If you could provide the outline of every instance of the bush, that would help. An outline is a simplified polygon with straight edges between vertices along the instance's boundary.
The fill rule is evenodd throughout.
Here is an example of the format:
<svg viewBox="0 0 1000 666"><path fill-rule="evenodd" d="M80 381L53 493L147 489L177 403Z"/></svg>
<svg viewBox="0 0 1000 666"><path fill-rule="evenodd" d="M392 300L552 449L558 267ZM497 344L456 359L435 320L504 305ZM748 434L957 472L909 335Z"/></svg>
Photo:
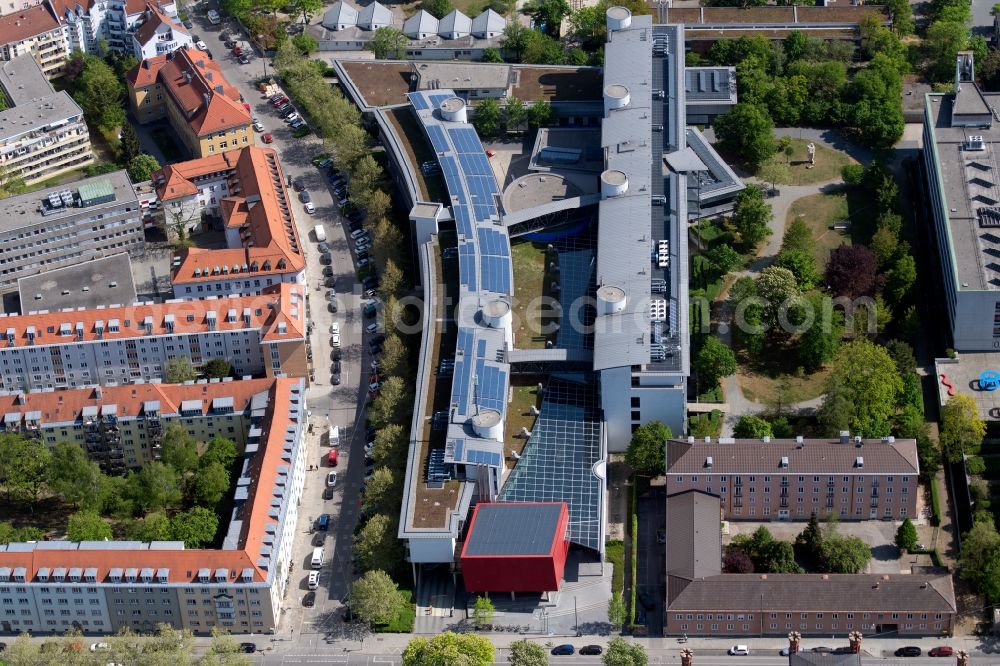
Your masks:
<svg viewBox="0 0 1000 666"><path fill-rule="evenodd" d="M624 544L620 539L607 542L605 549L605 556L607 561L612 564L613 568L612 585L612 592L623 593L624 585Z"/></svg>
<svg viewBox="0 0 1000 666"><path fill-rule="evenodd" d="M932 513L931 522L932 526L936 526L940 525L941 519L941 507L938 486L936 482L932 480L930 483L932 506Z"/></svg>
<svg viewBox="0 0 1000 666"><path fill-rule="evenodd" d="M979 475L984 473L986 469L986 464L982 457L978 456L970 456L966 461L966 472L970 475Z"/></svg>
<svg viewBox="0 0 1000 666"><path fill-rule="evenodd" d="M849 164L842 167L842 178L847 185L856 186L861 184L864 176L864 167L859 164Z"/></svg>

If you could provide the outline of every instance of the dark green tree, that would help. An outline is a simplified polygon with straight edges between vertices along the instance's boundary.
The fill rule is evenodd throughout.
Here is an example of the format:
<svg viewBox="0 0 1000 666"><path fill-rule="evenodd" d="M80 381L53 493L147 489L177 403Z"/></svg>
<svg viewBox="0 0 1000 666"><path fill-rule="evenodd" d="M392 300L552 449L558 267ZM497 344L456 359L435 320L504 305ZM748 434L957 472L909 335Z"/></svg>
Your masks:
<svg viewBox="0 0 1000 666"><path fill-rule="evenodd" d="M915 549L918 539L918 535L915 526L907 516L899 527L896 532L895 541L896 546L902 550L911 551Z"/></svg>
<svg viewBox="0 0 1000 666"><path fill-rule="evenodd" d="M114 536L110 525L96 513L91 511L81 511L69 516L67 531L67 539L75 542L84 541L97 541L112 540Z"/></svg>
<svg viewBox="0 0 1000 666"><path fill-rule="evenodd" d="M495 137L499 134L503 112L499 102L493 98L488 98L478 103L475 107L475 114L473 117L472 122L480 136L489 138Z"/></svg>
<svg viewBox="0 0 1000 666"><path fill-rule="evenodd" d="M547 35L557 39L560 35L561 20L572 12L567 0L529 0L523 7L521 11L532 18L534 26L538 27Z"/></svg>
<svg viewBox="0 0 1000 666"><path fill-rule="evenodd" d="M127 171L130 179L134 184L151 180L153 173L159 169L160 165L156 158L148 154L139 154L130 160L127 164Z"/></svg>
<svg viewBox="0 0 1000 666"><path fill-rule="evenodd" d="M421 0L421 9L428 12L436 18L441 19L451 12L454 8L450 0Z"/></svg>
<svg viewBox="0 0 1000 666"><path fill-rule="evenodd" d="M695 368L703 382L710 387L718 384L720 378L731 375L736 371L736 358L732 350L715 337L706 338L699 351L695 363Z"/></svg>
<svg viewBox="0 0 1000 666"><path fill-rule="evenodd" d="M139 138L131 123L126 123L122 126L120 143L121 159L121 163L129 165L134 158L143 153Z"/></svg>
<svg viewBox="0 0 1000 666"><path fill-rule="evenodd" d="M897 397L903 386L894 363L884 348L865 340L857 340L842 346L833 361L833 369L826 382L826 396L819 412L820 422L830 434L845 430L866 437L883 437L891 431L891 418L896 411Z"/></svg>
<svg viewBox="0 0 1000 666"><path fill-rule="evenodd" d="M752 415L744 415L739 418L734 428L734 436L740 438L745 438L760 439L764 437L773 437L773 432L771 424L766 420L758 416Z"/></svg>
<svg viewBox="0 0 1000 666"><path fill-rule="evenodd" d="M726 243L721 243L710 249L706 254L706 257L712 265L719 273L723 275L729 272L739 265L741 260L739 253Z"/></svg>
<svg viewBox="0 0 1000 666"><path fill-rule="evenodd" d="M103 476L99 464L89 459L82 447L77 444L68 442L60 442L53 448L50 465L48 469L46 482L50 489L62 496L64 500L80 508L91 510L99 510L101 485Z"/></svg>
<svg viewBox="0 0 1000 666"><path fill-rule="evenodd" d="M190 482L191 496L196 505L213 508L219 503L230 488L230 479L228 470L218 462L212 462L199 468L194 474Z"/></svg>
<svg viewBox="0 0 1000 666"><path fill-rule="evenodd" d="M743 160L753 166L757 166L773 155L776 149L773 133L774 125L766 110L761 106L739 102L730 112L715 119L714 126L716 136L725 150L730 151Z"/></svg>
<svg viewBox="0 0 1000 666"><path fill-rule="evenodd" d="M47 472L51 464L51 455L42 439L27 438L14 434L0 434L0 478L7 495L8 501L23 502L34 505L47 476Z"/></svg>
<svg viewBox="0 0 1000 666"><path fill-rule="evenodd" d="M374 32L370 45L376 59L403 59L406 47L409 41L405 34L400 29L386 25L386 27L379 28Z"/></svg>
<svg viewBox="0 0 1000 666"><path fill-rule="evenodd" d="M819 524L818 518L816 513L812 512L808 523L805 529L796 537L795 546L805 561L810 563L813 566L818 566L823 557L823 550L824 536Z"/></svg>
<svg viewBox="0 0 1000 666"><path fill-rule="evenodd" d="M170 521L172 538L184 542L187 549L195 549L207 546L214 542L219 523L219 516L211 509L196 506L187 511L176 514Z"/></svg>
<svg viewBox="0 0 1000 666"><path fill-rule="evenodd" d="M672 435L671 429L660 421L651 421L641 426L634 432L625 456L625 461L634 471L655 476L666 473L666 442Z"/></svg>
<svg viewBox="0 0 1000 666"><path fill-rule="evenodd" d="M214 358L203 365L202 372L206 378L213 379L222 379L232 375L233 369L229 362L222 358Z"/></svg>
<svg viewBox="0 0 1000 666"><path fill-rule="evenodd" d="M749 249L753 249L771 234L769 224L773 216L770 205L765 202L762 191L755 187L746 187L737 197L733 213L732 220L740 234L743 244Z"/></svg>

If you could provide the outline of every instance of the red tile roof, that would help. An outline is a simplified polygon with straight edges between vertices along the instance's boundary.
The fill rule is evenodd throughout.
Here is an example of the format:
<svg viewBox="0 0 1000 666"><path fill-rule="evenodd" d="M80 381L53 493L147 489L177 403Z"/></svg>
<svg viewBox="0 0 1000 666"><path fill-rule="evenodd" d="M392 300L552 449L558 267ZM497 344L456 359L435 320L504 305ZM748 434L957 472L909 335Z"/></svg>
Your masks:
<svg viewBox="0 0 1000 666"><path fill-rule="evenodd" d="M289 197L276 151L262 147L247 147L207 157L169 165L153 176L159 199L164 202L196 195L198 190L194 180L206 174L227 172L228 190L231 194L220 201L224 224L229 228L242 229L244 248L220 250L189 249L181 255L181 264L172 271L172 282L179 283L219 280L222 276L215 269L257 265L259 272L281 274L301 271L305 265L305 258L289 203Z"/></svg>
<svg viewBox="0 0 1000 666"><path fill-rule="evenodd" d="M61 28L60 24L46 2L23 10L0 17L0 44L8 44L17 42Z"/></svg>
<svg viewBox="0 0 1000 666"><path fill-rule="evenodd" d="M185 549L181 550L151 549L147 543L136 549L77 548L48 550L36 547L28 551L0 551L0 567L26 568L26 580L35 580L39 568L97 568L97 581L106 582L112 569L153 569L154 577L161 568L169 569L168 583L198 583L199 570L208 568L213 584L216 571L225 568L228 583L236 581L245 570L252 570L254 583L267 581L268 571L257 564L269 524L278 528L277 519L270 515L273 488L278 486L279 477L285 476L283 465L291 466L290 455L283 449L290 426L304 428L305 424L294 424L290 412L304 415L304 407L292 408L293 400L303 400L293 396L293 387L302 386L300 379L279 378L216 385L232 389L241 384L252 383L251 389L256 393L261 386L270 391L267 412L260 425L263 431L260 448L251 460L250 472L251 482L243 518L243 529L237 550ZM203 390L202 385L170 387L166 391L192 392L194 396L182 399L195 399ZM67 392L48 394L55 397Z"/></svg>
<svg viewBox="0 0 1000 666"><path fill-rule="evenodd" d="M133 33L133 37L137 40L139 44L144 45L155 36L157 28L164 24L168 26L174 31L184 34L189 34L186 28L178 21L171 18L161 11L159 7L152 3L146 3L145 10L146 14L146 18L143 24Z"/></svg>

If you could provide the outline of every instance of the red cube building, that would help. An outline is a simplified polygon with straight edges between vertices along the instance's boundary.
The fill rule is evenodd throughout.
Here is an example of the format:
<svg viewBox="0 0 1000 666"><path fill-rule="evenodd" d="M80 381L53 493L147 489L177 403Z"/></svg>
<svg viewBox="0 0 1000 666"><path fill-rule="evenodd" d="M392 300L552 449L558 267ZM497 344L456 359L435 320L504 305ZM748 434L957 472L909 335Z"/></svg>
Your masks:
<svg viewBox="0 0 1000 666"><path fill-rule="evenodd" d="M466 589L472 593L495 592L544 592L557 591L561 583L569 547L568 528L568 505L561 502L545 503L481 503L475 506L461 556L461 565Z"/></svg>

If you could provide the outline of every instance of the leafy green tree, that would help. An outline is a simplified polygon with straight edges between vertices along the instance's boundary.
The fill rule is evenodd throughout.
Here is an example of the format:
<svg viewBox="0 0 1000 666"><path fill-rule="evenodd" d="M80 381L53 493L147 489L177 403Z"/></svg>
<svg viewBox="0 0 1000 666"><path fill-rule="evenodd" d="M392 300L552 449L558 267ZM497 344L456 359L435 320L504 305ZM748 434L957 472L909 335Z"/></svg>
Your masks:
<svg viewBox="0 0 1000 666"><path fill-rule="evenodd" d="M770 205L765 202L762 191L755 187L748 187L739 193L734 208L732 220L738 231L744 245L752 250L771 234L769 224L773 217Z"/></svg>
<svg viewBox="0 0 1000 666"><path fill-rule="evenodd" d="M127 171L130 179L133 183L138 183L151 180L153 173L160 169L160 165L156 158L148 154L140 154L131 159L128 163Z"/></svg>
<svg viewBox="0 0 1000 666"><path fill-rule="evenodd" d="M103 520L97 513L90 511L81 511L69 516L67 531L67 538L71 541L101 541L113 539L113 533L110 524Z"/></svg>
<svg viewBox="0 0 1000 666"><path fill-rule="evenodd" d="M124 87L111 66L96 56L88 55L84 57L83 70L75 80L73 96L90 120L101 129L111 130L125 123L125 113L122 103L124 96Z"/></svg>
<svg viewBox="0 0 1000 666"><path fill-rule="evenodd" d="M46 483L51 490L62 496L64 500L78 507L94 510L99 508L101 480L102 474L100 467L97 463L89 459L82 447L74 443L60 442L53 448L50 465L47 470Z"/></svg>
<svg viewBox="0 0 1000 666"><path fill-rule="evenodd" d="M288 5L292 11L301 15L303 24L308 24L311 16L315 15L322 9L323 5L322 0L292 0Z"/></svg>
<svg viewBox="0 0 1000 666"><path fill-rule="evenodd" d="M129 494L138 507L145 511L149 511L172 508L179 506L182 498L182 485L177 473L173 467L167 465L160 461L152 461L144 465L140 470L131 472L127 477L129 484Z"/></svg>
<svg viewBox="0 0 1000 666"><path fill-rule="evenodd" d="M251 657L243 653L238 641L225 629L217 625L212 627L212 639L211 644L206 654L199 662L199 666L250 666L253 662Z"/></svg>
<svg viewBox="0 0 1000 666"><path fill-rule="evenodd" d="M809 307L816 316L811 325L802 332L799 338L797 350L800 365L808 372L816 372L833 359L839 347L844 333L843 314L840 310L834 310L828 300L821 296L816 295L809 298Z"/></svg>
<svg viewBox="0 0 1000 666"><path fill-rule="evenodd" d="M965 394L959 393L949 399L947 403L942 407L941 414L940 444L945 457L951 462L955 463L961 461L964 456L975 455L979 453L986 430L985 423L981 418L976 404L973 398Z"/></svg>
<svg viewBox="0 0 1000 666"><path fill-rule="evenodd" d="M528 113L527 108L524 102L518 98L514 97L507 98L505 109L505 124L506 130L516 132L520 130L522 126L526 121Z"/></svg>
<svg viewBox="0 0 1000 666"><path fill-rule="evenodd" d="M970 531L963 535L959 571L959 575L971 584L974 590L985 596L987 605L1000 602L1000 537L993 521L976 521Z"/></svg>
<svg viewBox="0 0 1000 666"><path fill-rule="evenodd" d="M823 543L823 557L826 569L832 573L857 574L865 571L872 557L870 548L860 537L836 534L825 536Z"/></svg>
<svg viewBox="0 0 1000 666"><path fill-rule="evenodd" d="M384 175L383 171L371 154L366 154L358 159L351 168L351 178L347 188L352 200L362 207L367 207L370 198L376 190L380 188Z"/></svg>
<svg viewBox="0 0 1000 666"><path fill-rule="evenodd" d="M760 276L757 280L757 295L765 301L763 308L764 321L775 327L781 326L780 313L783 307L787 308L796 302L801 292L795 276L789 269L778 266L769 266L761 271Z"/></svg>
<svg viewBox="0 0 1000 666"><path fill-rule="evenodd" d="M884 292L887 299L892 303L898 305L905 301L916 280L916 267L914 258L908 254L903 254L896 262L892 269L888 273Z"/></svg>
<svg viewBox="0 0 1000 666"><path fill-rule="evenodd" d="M405 34L399 29L390 26L379 28L374 32L370 45L376 59L403 59L409 41Z"/></svg>
<svg viewBox="0 0 1000 666"><path fill-rule="evenodd" d="M530 0L522 7L521 12L531 17L535 26L541 28L546 35L557 39L560 35L561 20L571 13L570 5L565 0Z"/></svg>
<svg viewBox="0 0 1000 666"><path fill-rule="evenodd" d="M721 243L710 249L706 254L706 257L712 265L720 274L724 275L732 270L740 264L741 260L739 253L726 243Z"/></svg>
<svg viewBox="0 0 1000 666"><path fill-rule="evenodd" d="M480 596L477 595L473 608L473 623L475 627L480 628L491 623L495 613L495 607L488 597Z"/></svg>
<svg viewBox="0 0 1000 666"><path fill-rule="evenodd" d="M625 456L625 462L636 472L655 476L666 473L666 442L672 435L671 428L659 421L651 421L639 427L633 434Z"/></svg>
<svg viewBox="0 0 1000 666"><path fill-rule="evenodd" d="M879 266L883 267L887 265L896 254L899 243L899 237L890 229L884 226L878 228L872 238L870 244L870 248L875 255L878 262Z"/></svg>
<svg viewBox="0 0 1000 666"><path fill-rule="evenodd" d="M787 163L778 161L771 159L760 166L757 173L758 177L763 181L771 184L772 189L778 184L787 183L791 181L791 174L789 165Z"/></svg>
<svg viewBox="0 0 1000 666"><path fill-rule="evenodd" d="M436 18L441 19L451 12L454 8L450 0L421 0L421 9L428 12Z"/></svg>
<svg viewBox="0 0 1000 666"><path fill-rule="evenodd" d="M45 531L39 528L33 527L25 527L15 528L10 522L0 522L0 544L18 543L29 541L41 541L45 536Z"/></svg>
<svg viewBox="0 0 1000 666"><path fill-rule="evenodd" d="M958 51L963 49L968 45L970 34L966 21L937 20L933 22L927 29L924 44L934 63L932 74L937 81L947 81L954 76L955 63Z"/></svg>
<svg viewBox="0 0 1000 666"><path fill-rule="evenodd" d="M627 642L621 636L615 636L609 641L607 649L602 657L602 663L606 666L647 666L648 662L648 656L644 647L636 643Z"/></svg>
<svg viewBox="0 0 1000 666"><path fill-rule="evenodd" d="M222 379L231 376L233 369L229 362L222 358L213 358L202 366L202 372L206 378L213 379Z"/></svg>
<svg viewBox="0 0 1000 666"><path fill-rule="evenodd" d="M377 431L373 445L371 455L376 466L387 466L398 470L403 468L408 445L408 434L401 424L389 424Z"/></svg>
<svg viewBox="0 0 1000 666"><path fill-rule="evenodd" d="M197 441L187 433L186 429L180 423L172 423L167 426L162 439L162 449L160 460L171 467L179 474L183 476L197 469L199 462Z"/></svg>
<svg viewBox="0 0 1000 666"><path fill-rule="evenodd" d="M799 573L801 569L795 562L793 549L790 543L776 540L766 527L760 526L751 534L741 534L734 537L727 549L727 554L736 551L744 552L751 560L755 571L763 573Z"/></svg>
<svg viewBox="0 0 1000 666"><path fill-rule="evenodd" d="M773 432L771 424L766 420L758 416L752 415L744 415L739 418L734 428L734 436L740 438L747 438L760 439L764 437L773 437Z"/></svg>
<svg viewBox="0 0 1000 666"><path fill-rule="evenodd" d="M504 62L503 57L499 49L491 47L483 49L482 62L489 63L499 64Z"/></svg>
<svg viewBox="0 0 1000 666"><path fill-rule="evenodd" d="M776 148L773 133L774 125L766 110L762 106L744 103L739 103L732 108L730 112L716 118L714 122L715 134L722 146L750 164L755 165L761 164L775 153Z"/></svg>
<svg viewBox="0 0 1000 666"><path fill-rule="evenodd" d="M450 631L446 631L431 638L416 637L408 643L402 654L402 666L490 666L494 660L495 649L491 641L485 637L469 633L457 634Z"/></svg>
<svg viewBox="0 0 1000 666"><path fill-rule="evenodd" d="M550 103L545 100L539 100L532 103L528 110L528 123L531 128L547 127L551 125L555 122L556 115Z"/></svg>
<svg viewBox="0 0 1000 666"><path fill-rule="evenodd" d="M199 466L204 467L213 463L219 463L224 469L228 470L232 468L234 462L238 455L236 443L232 440L220 436L216 436L209 442L205 451L201 456L199 460Z"/></svg>
<svg viewBox="0 0 1000 666"><path fill-rule="evenodd" d="M498 101L493 98L487 98L475 106L475 114L472 121L478 133L484 137L494 137L498 135L501 126L502 110Z"/></svg>
<svg viewBox="0 0 1000 666"><path fill-rule="evenodd" d="M0 434L0 477L9 501L24 502L34 505L47 476L47 471L51 465L51 454L42 440L24 437L14 434Z"/></svg>
<svg viewBox="0 0 1000 666"><path fill-rule="evenodd" d="M891 431L890 420L896 409L896 399L903 386L894 363L884 348L865 340L857 340L842 346L833 361L833 369L826 382L826 397L819 411L820 423L831 433L846 430L864 437L883 437Z"/></svg>
<svg viewBox="0 0 1000 666"><path fill-rule="evenodd" d="M171 520L171 532L173 539L183 541L187 549L198 549L209 545L214 541L219 525L219 517L212 509L196 506L187 511L176 514Z"/></svg>
<svg viewBox="0 0 1000 666"><path fill-rule="evenodd" d="M397 585L383 570L372 570L365 573L353 586L351 592L351 611L363 621L373 625L386 624L392 621L399 613L401 597Z"/></svg>
<svg viewBox="0 0 1000 666"><path fill-rule="evenodd" d="M143 154L139 137L131 123L125 123L122 127L120 140L121 162L125 164L130 164L133 159L139 155Z"/></svg>
<svg viewBox="0 0 1000 666"><path fill-rule="evenodd" d="M624 624L626 617L626 608L622 596L620 592L614 592L609 600L608 609L608 621L614 628L618 629Z"/></svg>
<svg viewBox="0 0 1000 666"><path fill-rule="evenodd" d="M389 333L382 344L383 350L380 362L380 367L381 371L388 375L405 376L409 376L409 350L399 334L395 333Z"/></svg>
<svg viewBox="0 0 1000 666"><path fill-rule="evenodd" d="M170 518L164 512L151 512L143 518L131 520L125 527L125 534L127 539L145 542L170 540L172 536Z"/></svg>
<svg viewBox="0 0 1000 666"><path fill-rule="evenodd" d="M388 511L399 499L400 484L398 479L394 478L392 470L387 467L376 467L371 478L365 487L363 501L366 507L373 507L378 511Z"/></svg>
<svg viewBox="0 0 1000 666"><path fill-rule="evenodd" d="M813 510L806 528L795 538L795 546L801 554L803 558L813 566L817 566L822 561L823 555L823 550L824 536L819 524L817 514Z"/></svg>
<svg viewBox="0 0 1000 666"><path fill-rule="evenodd" d="M896 532L895 541L896 546L902 550L909 551L913 551L917 545L918 535L915 527L908 516L899 527Z"/></svg>
<svg viewBox="0 0 1000 666"><path fill-rule="evenodd" d="M736 360L734 352L716 337L708 337L702 345L698 353L695 363L695 369L706 384L714 386L719 382L720 378L734 374L736 370Z"/></svg>
<svg viewBox="0 0 1000 666"><path fill-rule="evenodd" d="M819 277L812 255L798 250L782 250L779 254L776 262L777 266L788 269L793 274L800 289L806 291L812 289Z"/></svg>
<svg viewBox="0 0 1000 666"><path fill-rule="evenodd" d="M815 248L815 243L812 233L804 220L800 217L796 217L788 226L784 234L782 241L782 252L791 252L793 251L802 252L811 256Z"/></svg>
<svg viewBox="0 0 1000 666"><path fill-rule="evenodd" d="M893 28L899 36L904 36L911 34L914 29L914 22L912 12L912 8L908 0L886 0L886 4L891 14L893 22Z"/></svg>
<svg viewBox="0 0 1000 666"><path fill-rule="evenodd" d="M191 496L196 505L207 507L216 507L230 489L230 478L229 471L218 462L213 462L207 465L202 466L196 471L191 481Z"/></svg>
<svg viewBox="0 0 1000 666"><path fill-rule="evenodd" d="M547 666L549 662L545 649L540 645L525 639L521 639L510 643L508 660L511 666ZM624 605L622 604L622 612L624 615ZM620 595L617 595L619 602L621 602Z"/></svg>
<svg viewBox="0 0 1000 666"><path fill-rule="evenodd" d="M520 61L532 38L535 31L530 29L516 21L508 21L504 29L504 40L503 45L505 49L513 55L516 60Z"/></svg>
<svg viewBox="0 0 1000 666"><path fill-rule="evenodd" d="M361 566L365 570L379 569L391 573L396 572L399 568L402 561L402 548L397 536L397 518L395 514L391 517L383 513L377 513L359 531L355 540L355 548L354 552Z"/></svg>
<svg viewBox="0 0 1000 666"><path fill-rule="evenodd" d="M377 429L391 423L397 423L401 424L409 422L410 409L412 405L412 396L403 379L399 377L390 377L381 384L379 395L369 405L369 418Z"/></svg>
<svg viewBox="0 0 1000 666"><path fill-rule="evenodd" d="M185 356L177 356L169 359L166 367L164 379L166 383L177 384L183 383L189 381L193 381L197 378L197 374L192 365L189 357Z"/></svg>

